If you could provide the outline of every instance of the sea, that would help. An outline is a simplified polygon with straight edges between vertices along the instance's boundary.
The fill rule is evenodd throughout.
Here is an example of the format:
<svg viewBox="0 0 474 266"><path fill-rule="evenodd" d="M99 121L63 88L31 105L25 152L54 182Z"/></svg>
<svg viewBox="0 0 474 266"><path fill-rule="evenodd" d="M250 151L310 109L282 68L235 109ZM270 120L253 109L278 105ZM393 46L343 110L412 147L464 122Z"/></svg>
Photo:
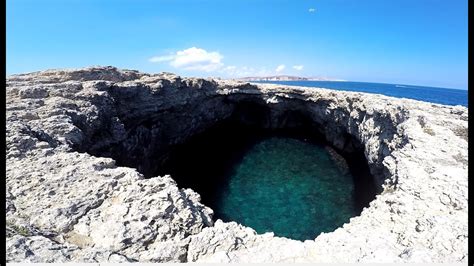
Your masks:
<svg viewBox="0 0 474 266"><path fill-rule="evenodd" d="M344 91L352 91L369 93L380 94L393 97L401 98L405 98L446 105L459 105L467 107L468 105L468 90L421 86L411 85L377 83L359 82L339 81L251 81L257 83L266 83L297 86L325 88Z"/></svg>

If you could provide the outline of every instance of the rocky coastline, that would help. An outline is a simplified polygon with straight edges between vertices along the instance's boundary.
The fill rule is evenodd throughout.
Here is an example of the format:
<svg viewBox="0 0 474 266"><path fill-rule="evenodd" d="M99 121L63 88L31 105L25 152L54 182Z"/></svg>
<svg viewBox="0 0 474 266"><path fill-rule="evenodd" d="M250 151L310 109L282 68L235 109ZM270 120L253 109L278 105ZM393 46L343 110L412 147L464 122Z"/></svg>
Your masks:
<svg viewBox="0 0 474 266"><path fill-rule="evenodd" d="M468 246L468 172L467 107L449 106L372 94L290 86L180 77L170 73L150 74L110 67L90 67L71 70L51 70L8 76L6 80L6 186L7 262L437 262L467 262ZM303 242L275 236L271 233L258 234L252 229L233 222L213 221L213 210L200 202L200 195L190 188L180 188L172 176L154 176L157 165L151 158L159 158L175 145L223 120L236 118L243 123L254 123L266 128L285 128L308 123L337 150L347 153L360 151L366 159L379 194L360 215L333 232L320 234L316 239Z"/></svg>

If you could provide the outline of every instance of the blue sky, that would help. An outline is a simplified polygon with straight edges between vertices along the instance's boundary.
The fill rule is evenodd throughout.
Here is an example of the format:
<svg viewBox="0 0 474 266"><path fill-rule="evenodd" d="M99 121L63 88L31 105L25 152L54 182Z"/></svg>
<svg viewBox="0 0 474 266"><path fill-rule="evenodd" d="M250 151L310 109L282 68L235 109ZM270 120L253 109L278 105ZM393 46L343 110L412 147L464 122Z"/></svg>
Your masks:
<svg viewBox="0 0 474 266"><path fill-rule="evenodd" d="M229 77L284 74L304 76L316 76L356 81L408 84L467 89L468 48L467 9L467 0L398 0L394 1L366 0L276 0L272 1L256 0L226 1L214 0L7 0L7 74L13 74L55 68L74 68L95 65L108 65L154 73L168 71L187 76L214 76Z"/></svg>

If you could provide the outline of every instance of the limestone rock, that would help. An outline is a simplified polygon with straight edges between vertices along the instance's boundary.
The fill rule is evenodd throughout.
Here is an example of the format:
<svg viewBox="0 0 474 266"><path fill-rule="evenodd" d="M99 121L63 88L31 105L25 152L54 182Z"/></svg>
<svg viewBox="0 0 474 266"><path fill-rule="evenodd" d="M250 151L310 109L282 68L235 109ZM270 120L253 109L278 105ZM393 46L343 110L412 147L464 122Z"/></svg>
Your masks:
<svg viewBox="0 0 474 266"><path fill-rule="evenodd" d="M55 263L68 262L71 258L71 254L75 249L66 245L59 244L45 237L38 236L25 237L18 235L6 239L6 260L10 262L31 262L36 263L40 262L45 263Z"/></svg>
<svg viewBox="0 0 474 266"><path fill-rule="evenodd" d="M467 262L467 161L467 107L447 106L405 99L398 99L380 95L322 89L189 78L182 78L170 73L148 74L108 67L93 67L77 70L50 70L7 77L6 126L6 174L7 262L176 262L180 261L237 262ZM187 188L182 188L169 176L153 176L157 165L151 159L220 121L231 117L236 109L249 104L265 109L266 116L259 121L264 127L275 128L288 126L288 113L299 113L311 119L334 148L347 151L358 149L363 151L380 193L361 214L339 229L304 242L274 236L270 233L259 235L252 229L233 222L212 221L212 210L200 203L200 195ZM255 123L255 117L242 111L240 119Z"/></svg>

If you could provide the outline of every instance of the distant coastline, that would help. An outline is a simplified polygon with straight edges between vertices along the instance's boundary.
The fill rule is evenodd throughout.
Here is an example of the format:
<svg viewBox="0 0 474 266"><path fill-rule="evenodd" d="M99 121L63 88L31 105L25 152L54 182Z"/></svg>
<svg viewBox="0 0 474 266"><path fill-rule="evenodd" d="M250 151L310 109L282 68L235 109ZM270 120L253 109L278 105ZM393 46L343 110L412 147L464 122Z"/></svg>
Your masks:
<svg viewBox="0 0 474 266"><path fill-rule="evenodd" d="M253 80L248 82L263 83L268 83L295 86L322 88L337 90L353 91L360 92L381 94L383 95L400 98L405 98L447 105L461 105L467 107L468 105L468 99L467 90L454 89L450 88L433 87L413 85L392 84L386 83L360 82L349 81L339 82L332 80Z"/></svg>
<svg viewBox="0 0 474 266"><path fill-rule="evenodd" d="M325 77L302 77L298 76L282 75L279 75L275 76L271 76L257 77L259 76L253 77L246 77L236 78L233 80L246 81L345 81L347 80L329 78Z"/></svg>

